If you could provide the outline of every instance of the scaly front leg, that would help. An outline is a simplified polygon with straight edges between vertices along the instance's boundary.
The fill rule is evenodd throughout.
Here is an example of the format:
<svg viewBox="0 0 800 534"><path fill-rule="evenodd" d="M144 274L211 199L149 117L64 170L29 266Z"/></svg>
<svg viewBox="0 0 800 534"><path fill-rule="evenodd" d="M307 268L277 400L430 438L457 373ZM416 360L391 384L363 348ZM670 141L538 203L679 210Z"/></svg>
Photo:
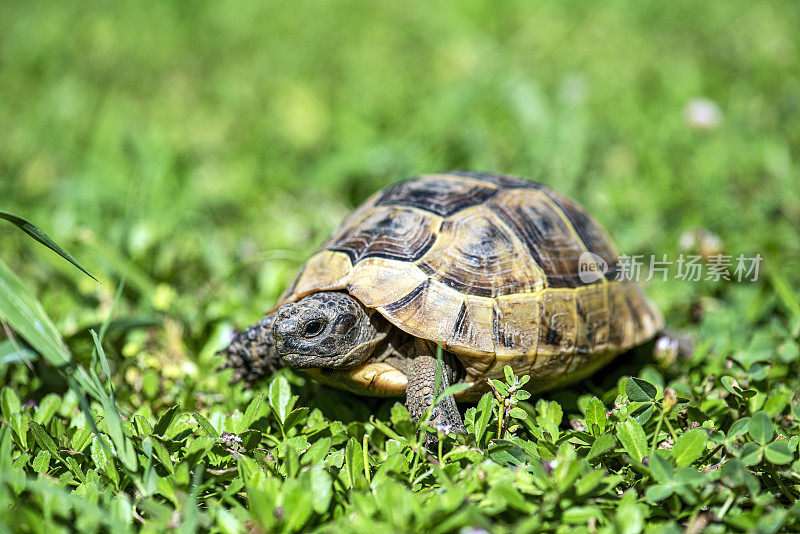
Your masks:
<svg viewBox="0 0 800 534"><path fill-rule="evenodd" d="M268 376L283 366L275 349L275 345L272 333L272 327L276 314L272 313L266 316L261 320L235 336L229 345L217 353L225 355L227 359L220 369L233 369L234 375L231 384L241 381L247 387L252 386L255 382Z"/></svg>
<svg viewBox="0 0 800 534"><path fill-rule="evenodd" d="M457 363L454 356L444 353L443 364L439 389L434 392L437 372L437 360L432 354L436 350L429 344L419 340L415 346L415 355L409 364L408 382L406 394L406 404L415 422L419 421L423 416L425 412L433 403L436 396L452 384L457 378ZM460 414L453 396L446 396L433 409L430 423L432 427L447 433L452 432L466 433ZM434 440L427 439L426 443L430 445Z"/></svg>

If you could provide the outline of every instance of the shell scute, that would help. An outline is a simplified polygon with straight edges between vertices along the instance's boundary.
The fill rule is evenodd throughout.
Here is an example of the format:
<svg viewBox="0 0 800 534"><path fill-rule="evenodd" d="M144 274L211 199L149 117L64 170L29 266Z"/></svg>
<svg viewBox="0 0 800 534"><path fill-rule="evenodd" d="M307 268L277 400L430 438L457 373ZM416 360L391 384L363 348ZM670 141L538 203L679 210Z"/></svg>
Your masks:
<svg viewBox="0 0 800 534"><path fill-rule="evenodd" d="M541 354L570 354L574 351L577 333L577 313L575 291L569 290L549 290L542 293L540 306L541 310L541 318L539 342L537 352Z"/></svg>
<svg viewBox="0 0 800 534"><path fill-rule="evenodd" d="M520 191L506 190L486 204L505 224L509 226L522 241L531 257L544 273L549 287L566 287L571 288L583 285L579 277L579 258L586 250L562 213L541 190L524 190Z"/></svg>
<svg viewBox="0 0 800 534"><path fill-rule="evenodd" d="M343 289L352 269L352 263L347 255L338 251L322 250L309 258L292 288L291 300L296 300L313 292Z"/></svg>
<svg viewBox="0 0 800 534"><path fill-rule="evenodd" d="M635 345L636 335L636 323L632 315L633 311L630 306L628 298L628 294L630 287L629 282L611 284L608 289L608 303L610 320L609 339L609 345L616 348L629 347Z"/></svg>
<svg viewBox="0 0 800 534"><path fill-rule="evenodd" d="M512 232L486 206L476 206L463 210L442 222L436 242L417 263L423 271L455 289L469 295L489 297L541 290L544 286L544 277L541 270Z"/></svg>
<svg viewBox="0 0 800 534"><path fill-rule="evenodd" d="M453 330L446 343L447 347L455 350L459 347L471 347L474 353L493 354L495 350L495 344L492 334L492 324L494 313L493 300L467 295L464 299L457 315Z"/></svg>
<svg viewBox="0 0 800 534"><path fill-rule="evenodd" d="M434 243L440 218L417 209L393 206L376 206L372 211L366 214L359 224L351 226L336 239L327 245L328 250L339 251L348 255L354 265L365 258L377 257L407 261L414 261L422 256Z"/></svg>
<svg viewBox="0 0 800 534"><path fill-rule="evenodd" d="M495 350L498 356L513 356L521 354L525 354L531 357L535 355L539 349L539 345L541 322L541 294L535 293L530 293L495 298L492 328L495 344Z"/></svg>
<svg viewBox="0 0 800 534"><path fill-rule="evenodd" d="M576 293L576 321L577 329L575 350L576 354L588 354L594 351L605 349L608 343L609 327L609 311L607 303L607 284L582 287Z"/></svg>
<svg viewBox="0 0 800 534"><path fill-rule="evenodd" d="M366 306L370 308L376 308L393 303L407 296L416 288L428 280L428 276L414 264L397 260L375 257L371 257L362 260L354 266L346 284L346 289ZM376 291L372 288L382 288L382 291Z"/></svg>
<svg viewBox="0 0 800 534"><path fill-rule="evenodd" d="M472 178L485 183L489 183L505 189L540 189L544 187L543 184L511 175L501 175L483 172L463 171L451 171L449 175L467 178Z"/></svg>
<svg viewBox="0 0 800 534"><path fill-rule="evenodd" d="M572 200L552 190L548 190L547 195L564 214L577 235L583 243L587 250L599 256L606 262L608 269L605 273L606 280L613 280L617 274L617 262L618 254L616 248L607 234L587 212L582 209Z"/></svg>
<svg viewBox="0 0 800 534"><path fill-rule="evenodd" d="M408 206L431 212L442 217L447 217L463 209L480 204L498 194L498 189L481 184L462 180L449 180L433 175L398 183L385 189L375 203L379 206Z"/></svg>
<svg viewBox="0 0 800 534"><path fill-rule="evenodd" d="M395 302L377 309L388 319L403 330L417 337L438 340L445 342L452 334L457 318L457 312L464 300L464 295L439 281L428 278L427 280L415 288L407 295Z"/></svg>

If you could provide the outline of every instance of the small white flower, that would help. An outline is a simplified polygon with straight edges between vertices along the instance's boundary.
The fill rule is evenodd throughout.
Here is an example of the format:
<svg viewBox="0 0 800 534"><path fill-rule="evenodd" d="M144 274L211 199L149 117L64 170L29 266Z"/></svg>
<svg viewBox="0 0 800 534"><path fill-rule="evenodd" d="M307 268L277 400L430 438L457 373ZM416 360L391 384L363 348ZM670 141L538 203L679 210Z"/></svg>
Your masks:
<svg viewBox="0 0 800 534"><path fill-rule="evenodd" d="M661 336L656 341L654 349L654 355L657 361L662 364L667 365L674 363L677 358L679 346L678 340L667 336Z"/></svg>
<svg viewBox="0 0 800 534"><path fill-rule="evenodd" d="M692 129L708 131L716 129L722 121L722 113L718 105L713 101L707 98L697 97L690 100L686 105L683 112L685 121Z"/></svg>

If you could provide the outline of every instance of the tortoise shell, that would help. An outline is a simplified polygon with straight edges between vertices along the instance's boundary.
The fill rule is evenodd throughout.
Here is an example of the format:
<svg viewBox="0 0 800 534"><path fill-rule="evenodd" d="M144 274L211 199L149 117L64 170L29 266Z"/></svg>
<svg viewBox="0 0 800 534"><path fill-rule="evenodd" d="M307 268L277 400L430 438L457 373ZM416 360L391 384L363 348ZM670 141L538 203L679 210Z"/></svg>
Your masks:
<svg viewBox="0 0 800 534"><path fill-rule="evenodd" d="M617 355L651 338L663 326L660 314L633 281L616 280L617 250L606 233L577 203L538 183L514 177L479 173L453 172L445 174L425 175L395 184L373 195L348 218L311 257L275 307L319 291L345 290L406 333L437 343L459 358L473 387L458 394L459 400L473 399L486 390L486 378L502 377L504 365L510 365L517 375L530 375L529 390L540 391L583 379ZM402 372L386 363L371 361L356 370L310 373L320 381L361 394L403 396L407 380ZM609 268L587 283L581 280L579 266L590 251Z"/></svg>

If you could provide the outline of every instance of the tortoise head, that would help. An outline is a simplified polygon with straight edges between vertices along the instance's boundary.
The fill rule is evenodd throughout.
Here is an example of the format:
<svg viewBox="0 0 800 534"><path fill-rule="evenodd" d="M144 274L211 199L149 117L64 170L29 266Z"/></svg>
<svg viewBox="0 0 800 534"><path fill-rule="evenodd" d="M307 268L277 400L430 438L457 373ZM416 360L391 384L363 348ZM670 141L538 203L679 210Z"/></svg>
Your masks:
<svg viewBox="0 0 800 534"><path fill-rule="evenodd" d="M283 364L293 368L351 369L360 365L371 355L377 345L386 335L373 326L367 309L355 298L344 292L322 292L307 296L294 303L286 303L278 309L272 330L277 352Z"/></svg>

